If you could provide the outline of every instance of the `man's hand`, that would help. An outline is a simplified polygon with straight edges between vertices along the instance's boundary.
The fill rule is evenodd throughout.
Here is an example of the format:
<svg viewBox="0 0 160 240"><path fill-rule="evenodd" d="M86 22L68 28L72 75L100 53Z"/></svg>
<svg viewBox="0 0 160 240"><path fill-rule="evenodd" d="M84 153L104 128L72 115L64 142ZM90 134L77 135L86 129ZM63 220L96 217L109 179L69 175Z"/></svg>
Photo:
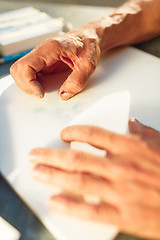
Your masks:
<svg viewBox="0 0 160 240"><path fill-rule="evenodd" d="M86 142L98 148L106 150L106 157L100 157L87 153L69 150L44 149L40 148L34 149L29 153L29 158L34 166L33 170L33 174L35 178L48 184L56 185L64 189L64 194L52 196L49 202L49 207L54 210L64 213L74 215L79 217L116 225L121 231L146 238L156 239L160 239L160 132L143 125L133 118L129 122L130 135L120 135L97 127L87 126L70 126L63 130L60 137L66 142L77 141ZM86 195L93 195L99 198L100 202L95 204L87 202L82 198ZM71 193L71 196L65 194L65 192Z"/></svg>
<svg viewBox="0 0 160 240"><path fill-rule="evenodd" d="M80 28L73 31L52 39L48 39L36 47L33 51L16 62L10 69L11 74L19 87L24 91L28 93L37 95L39 97L43 97L46 90L44 85L39 80L38 75L42 73L46 74L64 70L68 67L72 69L72 73L68 77L64 83L60 88L59 93L62 99L66 100L83 90L88 79L94 71L98 63L101 51L111 49L120 46L129 45L148 40L160 34L160 0L130 0L116 9L112 13L93 22L88 23Z"/></svg>
<svg viewBox="0 0 160 240"><path fill-rule="evenodd" d="M41 73L45 74L50 73L55 73L63 71L68 67L72 69L71 73L63 84L60 88L59 93L63 100L66 100L83 90L85 86L88 79L95 69L98 63L100 55L99 40L97 34L91 29L82 28L52 39L48 39L36 47L35 49L12 65L10 71L12 76L21 90L30 94L34 94L39 97L43 97L45 93L46 89L38 79L38 75Z"/></svg>

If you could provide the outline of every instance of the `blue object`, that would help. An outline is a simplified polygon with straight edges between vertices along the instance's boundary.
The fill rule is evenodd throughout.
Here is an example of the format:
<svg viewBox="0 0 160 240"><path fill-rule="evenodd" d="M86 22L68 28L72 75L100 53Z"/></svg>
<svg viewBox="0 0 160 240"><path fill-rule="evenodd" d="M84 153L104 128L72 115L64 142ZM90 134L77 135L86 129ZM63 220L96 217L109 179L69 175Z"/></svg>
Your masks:
<svg viewBox="0 0 160 240"><path fill-rule="evenodd" d="M7 56L0 58L0 64L6 63L12 61L12 60L16 60L20 58L29 53L32 49L29 49L29 50L22 52L18 53L14 55Z"/></svg>

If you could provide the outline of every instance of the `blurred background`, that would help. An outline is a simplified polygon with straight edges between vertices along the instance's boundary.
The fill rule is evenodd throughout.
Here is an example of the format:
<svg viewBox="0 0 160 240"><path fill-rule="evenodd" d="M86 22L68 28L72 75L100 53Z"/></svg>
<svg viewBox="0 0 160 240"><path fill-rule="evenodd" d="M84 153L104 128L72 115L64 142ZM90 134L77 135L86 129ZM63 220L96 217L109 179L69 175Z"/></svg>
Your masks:
<svg viewBox="0 0 160 240"><path fill-rule="evenodd" d="M34 7L49 14L51 17L57 18L61 17L64 19L64 23L65 27L64 31L68 31L68 30L77 28L91 21L93 21L112 12L113 8L118 7L128 0L0 0L0 13L16 9L24 8L29 6ZM143 43L136 45L136 47L154 55L160 57L160 35L159 37ZM4 76L4 75L9 73L9 67L14 62L10 62L0 67L0 76Z"/></svg>
<svg viewBox="0 0 160 240"><path fill-rule="evenodd" d="M115 7L120 5L126 1L124 0L86 0L88 1L84 0L34 0L34 2L41 2L50 3L67 4L72 4L85 5L102 6L106 6ZM31 0L18 0L16 1L23 2L31 2Z"/></svg>

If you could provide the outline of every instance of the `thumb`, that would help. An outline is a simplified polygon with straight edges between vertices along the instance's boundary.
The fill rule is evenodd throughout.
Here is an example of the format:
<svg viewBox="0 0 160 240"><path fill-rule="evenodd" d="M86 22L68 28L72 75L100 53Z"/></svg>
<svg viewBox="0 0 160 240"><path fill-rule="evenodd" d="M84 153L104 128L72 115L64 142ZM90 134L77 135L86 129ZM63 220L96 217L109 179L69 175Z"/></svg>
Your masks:
<svg viewBox="0 0 160 240"><path fill-rule="evenodd" d="M132 118L129 121L129 130L131 134L135 134L140 136L141 138L145 140L153 143L153 142L159 145L160 145L160 132L152 128L145 125L144 125L137 120L138 119Z"/></svg>
<svg viewBox="0 0 160 240"><path fill-rule="evenodd" d="M129 128L129 132L132 134L134 134L142 136L144 133L144 129L146 126L142 124L135 118L130 118L128 124Z"/></svg>

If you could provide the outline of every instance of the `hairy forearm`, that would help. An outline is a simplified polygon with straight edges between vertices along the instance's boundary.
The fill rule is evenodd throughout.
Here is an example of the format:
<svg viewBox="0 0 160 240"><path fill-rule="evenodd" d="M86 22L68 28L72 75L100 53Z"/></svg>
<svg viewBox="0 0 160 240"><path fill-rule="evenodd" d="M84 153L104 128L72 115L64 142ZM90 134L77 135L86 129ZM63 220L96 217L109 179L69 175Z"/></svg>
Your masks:
<svg viewBox="0 0 160 240"><path fill-rule="evenodd" d="M89 23L85 27L93 28L98 36L100 41L100 46L101 50L114 48L114 47L126 45L133 44L147 40L148 40L160 34L160 0L132 0L128 1L120 7L114 10L113 13L94 22Z"/></svg>

